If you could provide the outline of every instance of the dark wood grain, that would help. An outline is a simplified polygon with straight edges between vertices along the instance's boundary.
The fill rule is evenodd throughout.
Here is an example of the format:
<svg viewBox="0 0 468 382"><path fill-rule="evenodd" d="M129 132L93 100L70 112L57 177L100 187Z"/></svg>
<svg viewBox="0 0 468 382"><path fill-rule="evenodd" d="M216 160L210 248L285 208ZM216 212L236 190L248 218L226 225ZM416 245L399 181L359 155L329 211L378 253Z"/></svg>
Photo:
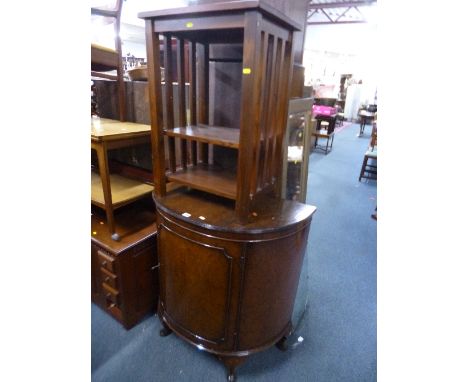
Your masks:
<svg viewBox="0 0 468 382"><path fill-rule="evenodd" d="M268 4L259 0L247 0L245 1L232 1L217 3L195 5L188 7L165 9L166 10L147 11L138 13L138 17L146 19L150 18L154 19L175 17L173 18L194 17L200 14L210 13L208 14L227 13L234 14L241 11L247 11L253 9L257 10L270 17L283 26L290 28L293 30L301 30L304 26L285 16L282 12Z"/></svg>
<svg viewBox="0 0 468 382"><path fill-rule="evenodd" d="M225 139L224 134L218 137L195 133L189 133L182 128L173 133L174 123L172 102L166 101L166 117L165 125L170 172L178 171L179 164L183 169L189 167L188 158L191 157L191 165L197 165L199 160L205 164L214 163L213 153L220 153L212 147L236 147L239 151L237 158L236 210L239 216L247 216L255 199L261 198L273 192L279 197L281 190L283 132L286 126L286 115L292 66L291 46L294 28L290 25L280 22L268 12L263 12L261 4L256 6L252 3L239 8L239 4L225 4L224 9L218 5L206 8L196 8L195 12L186 17L186 10L176 16L170 11L154 14L147 20L155 25L162 20L166 22L174 20L178 23L186 22L188 31L166 31L164 44L166 73L167 80L171 81L173 77L169 65L171 54L169 47L169 35L178 40L178 68L184 67L184 60L188 62L191 93L189 97L191 125L208 124L210 119L209 78L209 57L210 45L204 41L207 30L198 30L191 20L195 15L204 20L204 26L211 25L216 32L210 34L222 39L227 43L237 44L237 34L234 43L229 34L222 35L228 30L218 26L220 16L237 20L241 14L244 22L240 29L243 40L242 65L242 88L240 96L240 122L238 143ZM181 52L183 39L189 39L189 47L187 60ZM185 105L179 93L179 104L175 106L180 116ZM174 139L182 139L180 149L174 150ZM166 100L172 99L171 94L172 89L165 88ZM166 178L159 172L159 184L165 183ZM186 139L191 141L190 151L184 142ZM152 38L159 35L153 31ZM183 77L179 68L179 78ZM211 185L203 189L210 190Z"/></svg>
<svg viewBox="0 0 468 382"><path fill-rule="evenodd" d="M164 327L163 334L174 332L193 345L217 355L226 365L230 382L234 380L234 369L250 354L271 347L290 333L292 309L310 224L315 207L280 199L284 140L292 65L293 31L300 29L279 11L261 1L237 1L167 10L146 12L139 14L158 30L189 42L190 126L169 126L156 132L174 139L186 139L192 142L192 155L195 150L194 163L160 175L161 180L187 186L162 195L155 191L158 231L158 252L160 256L161 294L158 312ZM209 58L210 44L242 44L242 60L236 56L235 63L241 63L241 94L225 94L239 99L227 104L240 105L239 129L234 133L230 124L225 128L200 126L210 124L209 112L214 108L210 105L209 90L217 87L209 81ZM236 153L237 159L236 173L228 172L223 167L207 166L209 144L211 161L215 162L213 147ZM217 55L214 61L224 63L230 58ZM148 38L157 39L159 34L153 32ZM211 78L222 79L222 74ZM196 150L193 143L201 148Z"/></svg>
<svg viewBox="0 0 468 382"><path fill-rule="evenodd" d="M166 193L165 174L165 152L163 128L162 92L161 90L160 51L159 34L154 33L153 24L149 19L145 23L145 34L147 50L148 82L150 108L151 130L152 152L152 158L155 190L158 196L162 196Z"/></svg>
<svg viewBox="0 0 468 382"><path fill-rule="evenodd" d="M185 170L181 170L175 173L168 174L167 177L169 181L180 183L193 188L211 193L231 199L236 199L236 178L235 174L226 171L218 168L206 165L201 165Z"/></svg>
<svg viewBox="0 0 468 382"><path fill-rule="evenodd" d="M158 281L156 243L156 228L155 217L150 198L123 209L116 214L117 228L121 234L121 240L117 242L111 239L107 233L108 229L105 217L99 209L92 209L91 224L91 279L92 301L124 325L128 329L132 327L148 314L155 311L158 298Z"/></svg>
<svg viewBox="0 0 468 382"><path fill-rule="evenodd" d="M209 46L205 44L197 44L197 65L198 87L198 112L198 118L197 116L198 123L207 124L209 123L209 55ZM204 164L208 164L208 145L204 143L199 144L200 154L200 159Z"/></svg>
<svg viewBox="0 0 468 382"><path fill-rule="evenodd" d="M196 64L196 43L189 41L189 80L190 82L189 93L190 124L195 126L198 122L197 115L197 96L196 91L197 87ZM191 151L192 165L197 165L198 161L198 154L197 145L198 145L196 141L191 141Z"/></svg>
<svg viewBox="0 0 468 382"><path fill-rule="evenodd" d="M164 62L165 84L164 88L165 92L165 106L166 116L165 125L166 129L172 129L174 126L174 108L173 89L172 84L174 80L172 61L172 42L170 34L164 34ZM176 159L175 140L171 136L168 140L169 162L170 170L174 172L176 169Z"/></svg>
<svg viewBox="0 0 468 382"><path fill-rule="evenodd" d="M295 202L272 200L257 207L259 212L247 225L240 221L231 205L224 199L191 191L179 191L162 198L156 198L158 230L159 234L158 251L161 267L161 295L158 313L162 321L172 330L186 340L200 348L218 355L228 368L229 373L233 374L236 360L241 362L245 357L275 344L291 332L291 316L311 220L315 208Z"/></svg>

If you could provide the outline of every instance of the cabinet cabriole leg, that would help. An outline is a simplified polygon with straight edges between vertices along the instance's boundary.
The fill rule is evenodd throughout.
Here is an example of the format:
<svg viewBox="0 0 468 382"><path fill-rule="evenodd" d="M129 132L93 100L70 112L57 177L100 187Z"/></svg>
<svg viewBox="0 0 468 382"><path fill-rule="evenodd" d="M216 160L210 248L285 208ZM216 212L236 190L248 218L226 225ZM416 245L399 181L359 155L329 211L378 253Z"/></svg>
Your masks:
<svg viewBox="0 0 468 382"><path fill-rule="evenodd" d="M227 379L228 382L233 382L236 380L235 369L246 360L246 357L217 356L224 364L228 372Z"/></svg>
<svg viewBox="0 0 468 382"><path fill-rule="evenodd" d="M161 322L163 326L159 333L161 337L165 337L171 334L172 334L173 331L162 321Z"/></svg>

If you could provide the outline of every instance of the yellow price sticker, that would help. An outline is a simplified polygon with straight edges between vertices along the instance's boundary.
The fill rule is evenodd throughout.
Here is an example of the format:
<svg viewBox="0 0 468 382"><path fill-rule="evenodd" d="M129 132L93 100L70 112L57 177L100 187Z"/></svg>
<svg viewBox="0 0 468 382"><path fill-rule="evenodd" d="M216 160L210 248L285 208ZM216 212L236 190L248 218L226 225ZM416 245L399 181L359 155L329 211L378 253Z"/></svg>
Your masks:
<svg viewBox="0 0 468 382"><path fill-rule="evenodd" d="M193 27L193 23L191 22L187 22L186 25L187 28L192 28Z"/></svg>
<svg viewBox="0 0 468 382"><path fill-rule="evenodd" d="M243 68L243 74L247 74L245 75L251 74L251 68Z"/></svg>

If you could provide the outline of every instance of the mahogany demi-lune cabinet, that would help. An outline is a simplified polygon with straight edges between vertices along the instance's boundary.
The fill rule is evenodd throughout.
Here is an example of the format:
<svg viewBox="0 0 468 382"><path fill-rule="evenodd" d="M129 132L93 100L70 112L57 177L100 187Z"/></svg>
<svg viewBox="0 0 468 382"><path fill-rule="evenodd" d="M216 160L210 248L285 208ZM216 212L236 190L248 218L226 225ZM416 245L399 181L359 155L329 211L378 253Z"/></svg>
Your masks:
<svg viewBox="0 0 468 382"><path fill-rule="evenodd" d="M265 199L256 206L256 216L249 217L249 223L242 223L236 215L231 201L189 190L172 192L162 198L156 198L158 247L160 266L160 300L158 312L164 326L163 335L172 331L199 348L215 354L228 368L230 381L234 380L234 370L248 355L265 349L284 340L292 330L291 317L314 207L287 200Z"/></svg>
<svg viewBox="0 0 468 382"><path fill-rule="evenodd" d="M249 0L194 5L182 8L141 12L138 17L145 19L147 51L153 169L160 285L158 314L164 327L162 337L172 332L199 348L215 354L227 366L229 382L235 380L235 368L251 354L282 342L291 331L291 317L310 226L315 207L282 199L282 179L289 97L293 63L292 57L293 35L301 26L264 2ZM211 91L217 86L210 81L223 79L213 62L223 60L213 49L220 46L224 52L240 47L242 54L239 63L240 91L215 95L226 99L238 97L236 102L226 102L238 116L238 125L215 126L211 117L213 110L210 100ZM188 83L189 94L186 98L185 86L177 86L179 94L176 102L170 83ZM176 71L173 70L172 48L176 44ZM164 48L163 62L160 62L160 40ZM161 81L160 66L164 67L164 82ZM180 117L177 124L174 117L176 110Z"/></svg>

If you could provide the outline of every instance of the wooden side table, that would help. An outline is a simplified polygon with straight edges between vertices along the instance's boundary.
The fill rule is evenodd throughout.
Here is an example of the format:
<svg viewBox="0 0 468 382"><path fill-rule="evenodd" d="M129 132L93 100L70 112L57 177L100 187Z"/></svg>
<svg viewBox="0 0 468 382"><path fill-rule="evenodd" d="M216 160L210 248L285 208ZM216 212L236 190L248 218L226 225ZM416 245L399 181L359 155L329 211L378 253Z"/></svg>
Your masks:
<svg viewBox="0 0 468 382"><path fill-rule="evenodd" d="M373 122L375 115L375 113L374 112L370 112L363 110L359 112L360 122L360 129L359 136L362 136L364 129L367 124L371 124Z"/></svg>
<svg viewBox="0 0 468 382"><path fill-rule="evenodd" d="M109 174L109 169L107 151L113 149L149 143L150 139L151 129L149 125L91 117L91 148L96 151L99 169L99 176L92 173L91 184L91 203L106 210L107 225L113 240L120 240L120 236L116 231L113 211L117 208L139 199L151 193L154 186L136 180L117 175Z"/></svg>

